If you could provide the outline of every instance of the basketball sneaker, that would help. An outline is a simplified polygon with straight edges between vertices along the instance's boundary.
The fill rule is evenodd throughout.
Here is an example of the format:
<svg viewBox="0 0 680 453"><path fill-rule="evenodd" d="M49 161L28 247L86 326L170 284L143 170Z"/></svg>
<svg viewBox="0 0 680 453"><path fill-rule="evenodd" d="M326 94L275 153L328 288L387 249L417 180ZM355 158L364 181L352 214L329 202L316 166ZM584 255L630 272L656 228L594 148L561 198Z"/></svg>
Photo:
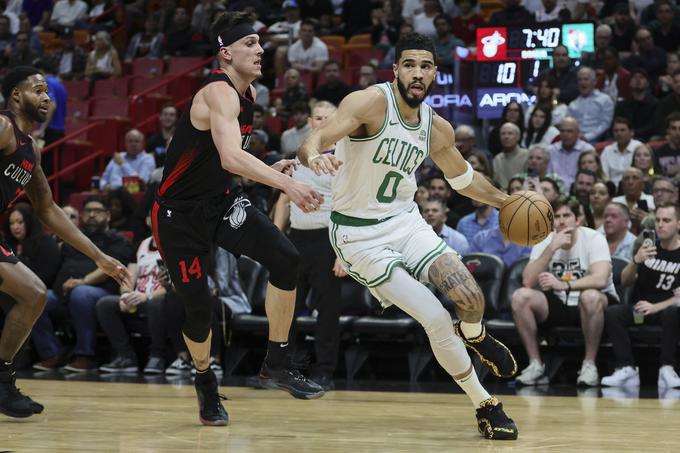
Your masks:
<svg viewBox="0 0 680 453"><path fill-rule="evenodd" d="M42 411L44 407L21 393L16 386L16 378L15 371L11 363L0 364L0 413L4 414L11 417L20 418L29 417Z"/></svg>
<svg viewBox="0 0 680 453"><path fill-rule="evenodd" d="M118 356L110 362L99 367L99 371L106 373L117 373L121 374L132 373L138 373L138 365L136 357L132 356Z"/></svg>
<svg viewBox="0 0 680 453"><path fill-rule="evenodd" d="M165 360L160 357L150 356L143 370L143 374L163 374L165 371Z"/></svg>
<svg viewBox="0 0 680 453"><path fill-rule="evenodd" d="M273 369L269 367L265 360L260 371L259 379L262 387L273 389L281 389L286 391L296 398L301 399L311 399L318 398L324 395L324 389L315 382L305 377L299 370L292 368Z"/></svg>
<svg viewBox="0 0 680 453"><path fill-rule="evenodd" d="M220 401L228 399L225 396L218 393L218 386L217 379L213 371L210 368L203 373L197 373L196 378L194 382L197 394L199 406L199 420L203 425L214 426L226 426L229 420L228 414Z"/></svg>
<svg viewBox="0 0 680 453"><path fill-rule="evenodd" d="M588 360L583 360L582 367L578 373L577 381L577 385L597 386L600 383L597 367L592 361Z"/></svg>
<svg viewBox="0 0 680 453"><path fill-rule="evenodd" d="M214 357L210 357L210 367L213 371L215 374L217 378L222 378L223 374L223 370L221 364L217 362L217 361ZM191 374L194 375L197 373L195 367L191 367Z"/></svg>
<svg viewBox="0 0 680 453"><path fill-rule="evenodd" d="M466 346L477 354L482 361L487 365L495 376L508 378L514 376L517 371L517 364L512 354L508 348L489 334L488 333L485 326L482 325L482 333L475 338L467 339L463 333L460 326L461 321L457 321L454 325L454 329L457 336L461 338Z"/></svg>
<svg viewBox="0 0 680 453"><path fill-rule="evenodd" d="M637 367L627 366L616 368L612 375L603 377L601 380L601 385L606 386L620 387L633 386L640 386L639 372Z"/></svg>
<svg viewBox="0 0 680 453"><path fill-rule="evenodd" d="M658 383L658 387L666 387L673 388L680 387L680 378L671 365L665 365L659 368L659 372Z"/></svg>
<svg viewBox="0 0 680 453"><path fill-rule="evenodd" d="M494 396L481 402L479 407L476 411L476 415L479 431L485 438L495 440L515 440L518 436L518 430L513 420L508 417L503 410L503 405Z"/></svg>
<svg viewBox="0 0 680 453"><path fill-rule="evenodd" d="M537 360L531 360L529 364L520 374L516 379L516 382L520 384L530 386L530 385L545 384L549 383L549 379L545 372L545 365Z"/></svg>
<svg viewBox="0 0 680 453"><path fill-rule="evenodd" d="M191 362L190 362L179 357L174 361L173 361L169 367L164 371L168 375L189 375L193 367Z"/></svg>

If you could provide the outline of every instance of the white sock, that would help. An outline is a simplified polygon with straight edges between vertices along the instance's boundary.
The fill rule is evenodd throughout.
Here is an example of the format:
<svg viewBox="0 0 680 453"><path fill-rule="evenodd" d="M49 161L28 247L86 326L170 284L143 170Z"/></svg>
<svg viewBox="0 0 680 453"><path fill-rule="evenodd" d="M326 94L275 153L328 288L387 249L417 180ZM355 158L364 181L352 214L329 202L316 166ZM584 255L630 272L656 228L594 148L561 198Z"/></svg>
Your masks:
<svg viewBox="0 0 680 453"><path fill-rule="evenodd" d="M482 334L482 327L481 322L473 323L469 323L461 320L460 324L460 328L466 339L472 339L477 337Z"/></svg>
<svg viewBox="0 0 680 453"><path fill-rule="evenodd" d="M481 403L492 396L485 390L479 381L474 368L473 368L468 376L460 380L456 379L455 381L467 395L469 397L475 408L479 408Z"/></svg>

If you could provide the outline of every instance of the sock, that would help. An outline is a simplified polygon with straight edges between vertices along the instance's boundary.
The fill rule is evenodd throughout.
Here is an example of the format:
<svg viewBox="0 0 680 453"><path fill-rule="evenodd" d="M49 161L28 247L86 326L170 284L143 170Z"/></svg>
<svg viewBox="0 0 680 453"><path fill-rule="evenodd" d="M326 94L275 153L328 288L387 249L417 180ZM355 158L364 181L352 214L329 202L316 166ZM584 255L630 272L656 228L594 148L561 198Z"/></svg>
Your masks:
<svg viewBox="0 0 680 453"><path fill-rule="evenodd" d="M468 376L458 380L457 378L455 381L467 395L469 397L475 408L479 408L481 403L492 396L485 390L479 381L474 368L472 368Z"/></svg>
<svg viewBox="0 0 680 453"><path fill-rule="evenodd" d="M279 369L284 367L288 356L289 350L289 342L280 342L268 341L267 353L265 359L267 364L270 368Z"/></svg>
<svg viewBox="0 0 680 453"><path fill-rule="evenodd" d="M482 327L481 322L473 323L469 323L461 320L460 324L460 328L462 332L466 339L473 339L481 335L483 330Z"/></svg>

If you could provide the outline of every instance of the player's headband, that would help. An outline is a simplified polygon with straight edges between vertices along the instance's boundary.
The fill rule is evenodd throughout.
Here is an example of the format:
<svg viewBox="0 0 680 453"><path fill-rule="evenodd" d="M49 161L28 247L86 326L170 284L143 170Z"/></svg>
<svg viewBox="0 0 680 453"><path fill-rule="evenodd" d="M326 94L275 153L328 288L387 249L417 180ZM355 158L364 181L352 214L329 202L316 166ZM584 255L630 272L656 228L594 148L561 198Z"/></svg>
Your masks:
<svg viewBox="0 0 680 453"><path fill-rule="evenodd" d="M240 39L248 35L257 34L252 25L248 24L240 24L217 36L217 41L220 48L228 46Z"/></svg>

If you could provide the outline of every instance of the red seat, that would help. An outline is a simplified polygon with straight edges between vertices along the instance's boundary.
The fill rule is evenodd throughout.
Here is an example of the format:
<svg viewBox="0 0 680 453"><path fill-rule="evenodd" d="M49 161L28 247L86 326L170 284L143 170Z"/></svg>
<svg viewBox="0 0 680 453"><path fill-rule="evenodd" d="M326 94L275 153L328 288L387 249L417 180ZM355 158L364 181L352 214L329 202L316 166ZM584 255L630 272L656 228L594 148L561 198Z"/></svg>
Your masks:
<svg viewBox="0 0 680 453"><path fill-rule="evenodd" d="M132 75L139 76L151 76L151 77L163 74L164 66L164 61L160 59L142 58L138 58L132 61Z"/></svg>
<svg viewBox="0 0 680 453"><path fill-rule="evenodd" d="M595 150L598 154L601 154L605 147L612 143L614 143L614 141L610 140L606 141L604 141L598 142L593 145Z"/></svg>
<svg viewBox="0 0 680 453"><path fill-rule="evenodd" d="M65 123L65 135L67 136L89 125L87 121L80 119L76 119L71 117L67 117ZM86 138L87 131L83 133L70 139L71 140L85 140Z"/></svg>
<svg viewBox="0 0 680 453"><path fill-rule="evenodd" d="M67 202L70 205L80 212L82 210L85 200L93 193L89 192L75 192L70 195Z"/></svg>
<svg viewBox="0 0 680 453"><path fill-rule="evenodd" d="M376 78L378 82L393 81L394 79L394 73L392 69L380 69L376 70Z"/></svg>
<svg viewBox="0 0 680 453"><path fill-rule="evenodd" d="M338 62L343 68L344 64L344 51L341 49L332 48L334 49L329 49L329 61L334 61Z"/></svg>
<svg viewBox="0 0 680 453"><path fill-rule="evenodd" d="M80 80L78 81L64 81L62 82L66 90L69 99L76 98L83 99L87 99L89 96L90 82L86 80Z"/></svg>
<svg viewBox="0 0 680 453"><path fill-rule="evenodd" d="M127 98L122 99L116 98L101 98L92 100L91 109L91 117L109 117L113 116L128 117L128 102Z"/></svg>
<svg viewBox="0 0 680 453"><path fill-rule="evenodd" d="M195 66L204 59L197 57L173 57L168 60L168 65L167 74L175 74L183 72Z"/></svg>
<svg viewBox="0 0 680 453"><path fill-rule="evenodd" d="M346 62L346 67L362 66L360 65L376 63L376 67L383 59L384 55L384 50L380 49L353 49L348 51Z"/></svg>
<svg viewBox="0 0 680 453"><path fill-rule="evenodd" d="M116 79L99 80L95 82L92 97L116 97L118 98L127 97L129 93L129 79L125 76L124 78Z"/></svg>
<svg viewBox="0 0 680 453"><path fill-rule="evenodd" d="M159 77L133 76L130 81L130 95L138 94L154 86L161 84L166 78ZM166 94L168 85L164 85L152 93L156 94Z"/></svg>
<svg viewBox="0 0 680 453"><path fill-rule="evenodd" d="M268 114L267 114L265 118L265 123L267 127L271 129L271 131L277 134L281 134L282 128L282 124L281 117L279 116L272 116Z"/></svg>
<svg viewBox="0 0 680 453"><path fill-rule="evenodd" d="M90 102L85 100L73 99L69 97L67 101L67 116L76 120L85 120L89 117Z"/></svg>

